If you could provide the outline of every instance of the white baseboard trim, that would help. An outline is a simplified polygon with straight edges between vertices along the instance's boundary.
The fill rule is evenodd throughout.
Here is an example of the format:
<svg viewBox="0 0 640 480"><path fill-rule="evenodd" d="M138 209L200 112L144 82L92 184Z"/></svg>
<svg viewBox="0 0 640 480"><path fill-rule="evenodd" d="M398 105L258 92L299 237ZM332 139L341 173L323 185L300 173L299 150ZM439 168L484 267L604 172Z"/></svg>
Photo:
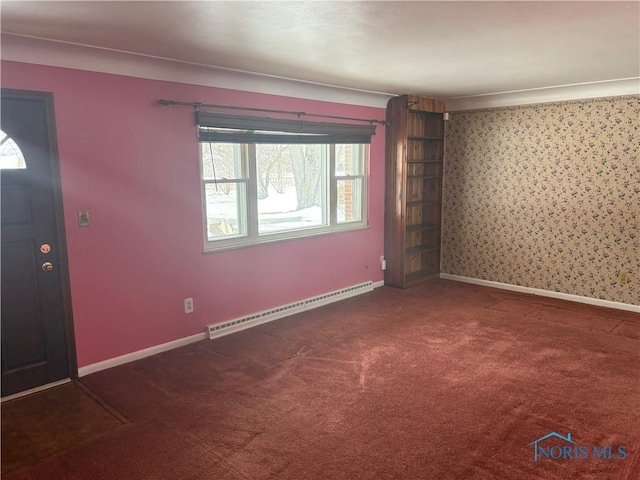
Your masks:
<svg viewBox="0 0 640 480"><path fill-rule="evenodd" d="M1 403L36 393L69 383L72 381L68 378L40 386L27 390L3 397L2 396Z"/></svg>
<svg viewBox="0 0 640 480"><path fill-rule="evenodd" d="M576 302L634 312L640 313L640 306L582 296L533 288L474 278L444 273L440 273L440 278L443 279L456 281L484 286L525 293Z"/></svg>
<svg viewBox="0 0 640 480"><path fill-rule="evenodd" d="M160 353L203 340L207 338L206 333L202 333L179 339L151 347L113 358L85 366L78 369L78 376L81 377L103 370L141 359Z"/></svg>
<svg viewBox="0 0 640 480"><path fill-rule="evenodd" d="M151 347L96 363L85 366L78 369L78 376L81 377L103 370L131 362L138 360L160 353L203 340L208 339L208 334L204 332L199 334L194 335ZM378 281L372 283L372 288L378 288L384 286L384 281ZM240 330L232 330L226 334L230 334Z"/></svg>

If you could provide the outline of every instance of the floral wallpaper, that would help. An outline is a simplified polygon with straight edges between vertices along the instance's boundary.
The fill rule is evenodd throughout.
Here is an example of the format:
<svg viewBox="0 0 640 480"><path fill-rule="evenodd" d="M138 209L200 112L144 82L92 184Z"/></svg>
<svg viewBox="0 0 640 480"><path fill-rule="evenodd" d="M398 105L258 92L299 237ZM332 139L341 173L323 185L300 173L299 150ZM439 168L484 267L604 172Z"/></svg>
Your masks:
<svg viewBox="0 0 640 480"><path fill-rule="evenodd" d="M640 304L640 96L618 97L480 110L452 112L446 127L445 170L443 203L442 272L458 275L636 305Z"/></svg>

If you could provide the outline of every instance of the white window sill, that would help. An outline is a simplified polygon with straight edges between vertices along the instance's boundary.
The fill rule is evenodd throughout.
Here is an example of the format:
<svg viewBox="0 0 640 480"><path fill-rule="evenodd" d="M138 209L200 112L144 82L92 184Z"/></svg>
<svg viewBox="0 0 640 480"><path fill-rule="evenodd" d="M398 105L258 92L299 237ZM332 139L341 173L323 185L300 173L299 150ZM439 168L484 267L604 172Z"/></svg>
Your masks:
<svg viewBox="0 0 640 480"><path fill-rule="evenodd" d="M289 241L293 241L302 239L349 232L361 230L366 230L371 227L367 224L354 222L353 224L348 224L332 227L321 227L314 229L308 229L297 232L274 233L261 236L257 239L250 240L244 237L226 240L220 240L220 245L211 245L218 242L211 242L203 249L203 254L208 254L237 249Z"/></svg>

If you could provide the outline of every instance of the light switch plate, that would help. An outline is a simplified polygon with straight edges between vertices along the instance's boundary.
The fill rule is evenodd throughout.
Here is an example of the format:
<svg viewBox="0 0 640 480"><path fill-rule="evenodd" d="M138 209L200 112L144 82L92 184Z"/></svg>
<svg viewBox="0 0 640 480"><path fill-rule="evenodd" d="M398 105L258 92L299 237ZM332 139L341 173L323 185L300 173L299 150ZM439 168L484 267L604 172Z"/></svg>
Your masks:
<svg viewBox="0 0 640 480"><path fill-rule="evenodd" d="M78 213L78 225L81 227L87 227L91 226L91 215L90 210L86 209L87 210L79 210Z"/></svg>

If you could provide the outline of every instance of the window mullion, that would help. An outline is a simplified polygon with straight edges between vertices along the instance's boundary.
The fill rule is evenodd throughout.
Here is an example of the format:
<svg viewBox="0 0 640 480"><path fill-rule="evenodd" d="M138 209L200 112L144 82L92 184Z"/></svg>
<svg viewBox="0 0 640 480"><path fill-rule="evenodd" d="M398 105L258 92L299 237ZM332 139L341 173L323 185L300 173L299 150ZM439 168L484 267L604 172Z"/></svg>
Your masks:
<svg viewBox="0 0 640 480"><path fill-rule="evenodd" d="M255 144L246 144L244 151L246 154L246 163L248 175L247 202L247 212L248 216L247 221L248 234L250 238L257 239L259 234L258 225L258 202L257 171L256 146Z"/></svg>
<svg viewBox="0 0 640 480"><path fill-rule="evenodd" d="M335 144L331 144L329 150L330 153L329 158L329 214L330 218L329 225L333 226L337 224L337 194L336 165L336 148Z"/></svg>

